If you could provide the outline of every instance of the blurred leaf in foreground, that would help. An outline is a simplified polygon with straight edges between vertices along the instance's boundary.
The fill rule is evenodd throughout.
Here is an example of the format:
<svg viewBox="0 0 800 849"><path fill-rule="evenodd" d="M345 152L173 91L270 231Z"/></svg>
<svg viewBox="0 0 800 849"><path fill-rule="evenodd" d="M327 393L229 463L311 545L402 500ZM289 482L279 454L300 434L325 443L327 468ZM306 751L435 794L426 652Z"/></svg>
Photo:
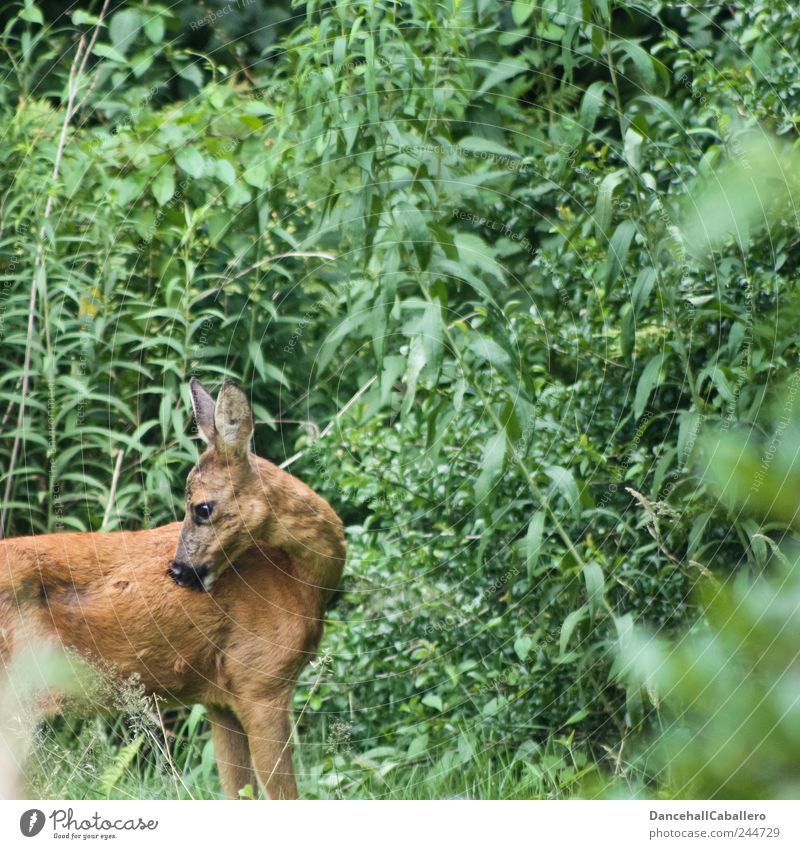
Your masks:
<svg viewBox="0 0 800 849"><path fill-rule="evenodd" d="M637 635L625 659L631 678L652 692L656 688L662 701L667 728L646 753L650 767L655 765L672 798L797 798L800 793L800 651L796 642L800 627L800 563L783 559L775 576L750 583L738 579L733 586L706 585L704 594L707 632L690 634L672 646L654 636Z"/></svg>
<svg viewBox="0 0 800 849"><path fill-rule="evenodd" d="M788 382L776 415L776 422L767 437L754 428L748 431L710 433L700 441L701 473L721 501L738 516L742 513L776 521L788 527L797 527L800 520L800 414L798 392L800 385L800 375L794 373Z"/></svg>
<svg viewBox="0 0 800 849"><path fill-rule="evenodd" d="M787 209L795 208L800 197L800 155L784 143L757 128L736 134L723 134L730 158L717 169L703 176L690 192L682 229L683 236L690 251L697 256L702 256L719 247L725 238L732 235L744 251L747 247L752 233L775 224Z"/></svg>

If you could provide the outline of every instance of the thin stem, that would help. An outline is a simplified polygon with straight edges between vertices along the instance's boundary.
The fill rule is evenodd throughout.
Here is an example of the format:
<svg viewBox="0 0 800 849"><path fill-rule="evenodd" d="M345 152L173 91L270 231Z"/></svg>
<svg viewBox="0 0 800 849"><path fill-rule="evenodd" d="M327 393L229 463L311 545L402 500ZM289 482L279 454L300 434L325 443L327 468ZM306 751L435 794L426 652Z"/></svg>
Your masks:
<svg viewBox="0 0 800 849"><path fill-rule="evenodd" d="M47 283L45 261L45 253L47 229L55 197L55 185L58 180L70 124L75 112L75 99L81 78L86 66L88 55L95 42L110 0L105 1L87 50L85 34L80 39L70 71L68 82L68 98L51 175L52 186L47 199L38 237L31 288L21 391L17 421L17 428L11 452L0 520L0 539L4 538L15 469L20 449L26 401L30 386L30 374L39 274L42 278L42 296L46 310L47 298ZM51 349L49 322L45 321L47 349Z"/></svg>
<svg viewBox="0 0 800 849"><path fill-rule="evenodd" d="M330 433L337 422L347 411L372 385L377 380L377 376L373 376L363 385L327 425L320 434L318 439L322 439ZM279 468L286 468L305 454L305 451L300 451L280 464Z"/></svg>
<svg viewBox="0 0 800 849"><path fill-rule="evenodd" d="M556 532L561 538L567 549L581 568L586 563L578 551L555 511L536 482L533 471L529 469L521 453L516 447L512 447L510 454L514 461L522 472L531 491L538 502L548 515ZM472 387L500 433L505 427L477 380L471 380ZM444 333L464 373L469 374L469 369L460 354L449 330L445 325ZM420 286L428 302L434 303L426 287Z"/></svg>
<svg viewBox="0 0 800 849"><path fill-rule="evenodd" d="M106 13L110 0L105 0L99 16L99 20L97 25L94 30L87 49L85 53L78 73L80 78L83 75L88 58L92 51L98 36L101 23ZM73 111L73 116L79 112L90 95L97 81L96 75L89 88L84 96L75 107Z"/></svg>
<svg viewBox="0 0 800 849"><path fill-rule="evenodd" d="M678 322L673 290L664 284L652 236L650 232L649 219L645 212L641 194L638 173L626 158L625 165L628 172L633 190L633 202L639 219L642 223L642 230L653 264L659 290L665 293L670 321L679 350L679 355L685 368L690 394L697 409L702 409L702 402L697 393L691 361L685 339ZM620 132L620 141L624 146L625 132L624 112L612 50L610 44L610 28L606 32L604 48L611 83L614 95Z"/></svg>
<svg viewBox="0 0 800 849"><path fill-rule="evenodd" d="M241 271L234 276L224 281L217 289L221 289L227 284L235 281L257 269L281 259L293 257L313 257L331 260L336 259L335 255L329 253L309 251L310 252L286 252L268 257L257 262Z"/></svg>
<svg viewBox="0 0 800 849"><path fill-rule="evenodd" d="M101 529L105 530L110 519L114 502L124 454L124 450L119 450L112 478L111 486L107 504L102 523Z"/></svg>
<svg viewBox="0 0 800 849"><path fill-rule="evenodd" d="M159 748L166 759L171 771L174 785L175 785L176 795L178 794L178 786L177 782L179 781L190 798L194 800L195 798L181 775L176 768L172 758L162 715L156 698L153 699L154 706L164 738L164 745L162 746L161 742L154 733L149 732L150 736L157 748Z"/></svg>

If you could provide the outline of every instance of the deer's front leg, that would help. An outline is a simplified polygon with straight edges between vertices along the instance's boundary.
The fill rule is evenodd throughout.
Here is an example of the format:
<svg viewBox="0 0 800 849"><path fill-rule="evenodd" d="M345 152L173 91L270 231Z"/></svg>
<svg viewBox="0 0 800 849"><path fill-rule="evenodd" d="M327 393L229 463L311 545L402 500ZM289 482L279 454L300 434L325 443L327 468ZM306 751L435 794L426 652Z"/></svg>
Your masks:
<svg viewBox="0 0 800 849"><path fill-rule="evenodd" d="M260 781L269 798L274 799L297 799L298 795L293 767L290 739L289 712L290 698L288 694L280 698L249 702L241 707L239 711L243 726L247 733L254 767Z"/></svg>
<svg viewBox="0 0 800 849"><path fill-rule="evenodd" d="M247 734L233 712L226 708L211 706L208 709L208 717L211 725L217 765L221 783L226 796L230 799L239 799L239 790L250 784L256 798L258 794L258 786L253 768Z"/></svg>

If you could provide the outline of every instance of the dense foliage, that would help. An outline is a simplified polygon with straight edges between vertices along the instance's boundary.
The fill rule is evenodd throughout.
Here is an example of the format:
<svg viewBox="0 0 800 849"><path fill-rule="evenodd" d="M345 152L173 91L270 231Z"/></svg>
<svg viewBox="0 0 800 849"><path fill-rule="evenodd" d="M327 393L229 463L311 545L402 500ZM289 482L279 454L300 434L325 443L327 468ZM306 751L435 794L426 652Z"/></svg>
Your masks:
<svg viewBox="0 0 800 849"><path fill-rule="evenodd" d="M183 480L195 457L186 382L193 373L210 385L230 375L249 387L257 414L256 451L289 467L328 498L348 525L350 557L342 600L332 609L322 656L296 693L305 793L386 793L569 794L589 775L660 793L663 760L641 745L661 719L663 679L642 669L634 630L644 625L665 640L716 627L694 587L704 581L750 580L768 570L795 513L724 494L708 469L720 462L701 434L772 433L784 414L779 388L797 366L796 137L800 98L793 57L800 48L800 18L770 2L704 7L624 4L608 0L297 3L283 10L255 0L170 8L143 0L102 11L99 3L69 13L27 1L3 22L0 167L0 483L5 534L149 526L180 518ZM211 762L197 712L180 763L188 775ZM120 725L104 726L105 744L131 764L145 752ZM702 792L747 794L751 787L710 768L702 773ZM448 782L456 766L468 784L426 785L428 768Z"/></svg>

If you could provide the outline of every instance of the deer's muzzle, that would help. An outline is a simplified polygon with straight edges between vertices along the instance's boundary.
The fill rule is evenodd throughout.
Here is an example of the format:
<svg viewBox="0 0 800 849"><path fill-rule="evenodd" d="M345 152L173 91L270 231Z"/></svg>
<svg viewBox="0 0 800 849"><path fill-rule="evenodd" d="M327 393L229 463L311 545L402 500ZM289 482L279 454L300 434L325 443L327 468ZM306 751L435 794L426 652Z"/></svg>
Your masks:
<svg viewBox="0 0 800 849"><path fill-rule="evenodd" d="M210 573L210 568L206 565L192 566L183 562L173 561L169 568L167 573L178 586L205 592L209 591L213 585L213 579Z"/></svg>

